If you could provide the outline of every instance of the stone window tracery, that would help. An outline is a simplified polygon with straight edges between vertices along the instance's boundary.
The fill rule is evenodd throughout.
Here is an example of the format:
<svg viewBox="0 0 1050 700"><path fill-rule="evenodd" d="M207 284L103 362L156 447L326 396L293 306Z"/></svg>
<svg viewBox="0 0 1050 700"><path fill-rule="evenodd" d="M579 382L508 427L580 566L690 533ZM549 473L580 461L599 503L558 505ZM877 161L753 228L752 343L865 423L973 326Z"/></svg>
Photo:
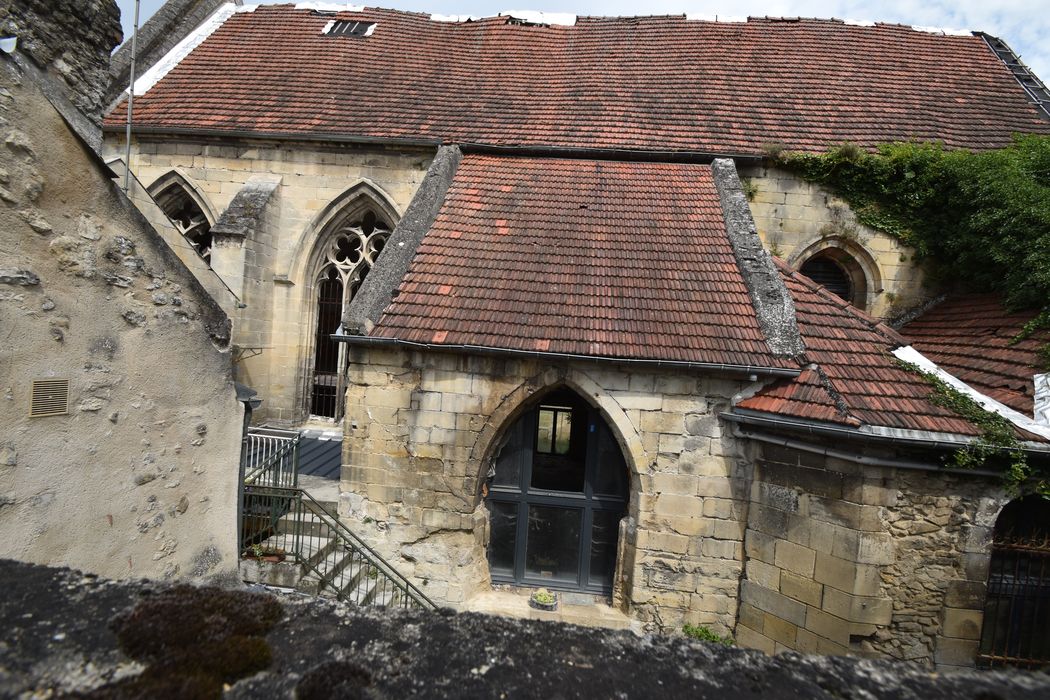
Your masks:
<svg viewBox="0 0 1050 700"><path fill-rule="evenodd" d="M155 201L176 228L204 260L210 264L212 243L211 224L203 210L187 190L178 182L173 182L153 196Z"/></svg>
<svg viewBox="0 0 1050 700"><path fill-rule="evenodd" d="M322 262L315 284L317 291L317 318L312 388L309 409L311 415L338 419L342 412L343 381L342 370L345 364L344 350L329 337L338 329L344 310L357 291L381 253L391 232L391 226L369 209L357 217L350 217L336 228L324 248Z"/></svg>
<svg viewBox="0 0 1050 700"><path fill-rule="evenodd" d="M343 305L345 306L354 296L381 252L391 232L390 226L371 211L367 211L363 216L339 227L330 242L325 252L325 260L317 280L332 279L333 270L343 284Z"/></svg>

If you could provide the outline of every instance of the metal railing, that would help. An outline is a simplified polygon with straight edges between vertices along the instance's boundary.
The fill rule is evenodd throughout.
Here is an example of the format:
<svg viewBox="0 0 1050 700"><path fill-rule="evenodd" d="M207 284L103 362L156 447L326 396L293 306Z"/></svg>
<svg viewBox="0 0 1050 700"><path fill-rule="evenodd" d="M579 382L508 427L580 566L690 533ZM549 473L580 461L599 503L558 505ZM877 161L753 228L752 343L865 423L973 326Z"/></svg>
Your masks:
<svg viewBox="0 0 1050 700"><path fill-rule="evenodd" d="M243 486L241 549L243 556L289 557L302 567L304 574L298 585L299 589L313 594L330 596L354 605L375 605L392 607L433 609L437 606L415 585L395 569L340 521L337 516L301 489L247 484Z"/></svg>
<svg viewBox="0 0 1050 700"><path fill-rule="evenodd" d="M1028 533L1022 536L997 534L993 543L981 639L977 662L982 667L1013 666L1033 668L1050 668L1050 634L1046 633L1050 625L1050 533Z"/></svg>
<svg viewBox="0 0 1050 700"><path fill-rule="evenodd" d="M298 484L299 456L302 435L298 432L268 428L249 427L242 448L243 478L244 484L289 488L296 488Z"/></svg>

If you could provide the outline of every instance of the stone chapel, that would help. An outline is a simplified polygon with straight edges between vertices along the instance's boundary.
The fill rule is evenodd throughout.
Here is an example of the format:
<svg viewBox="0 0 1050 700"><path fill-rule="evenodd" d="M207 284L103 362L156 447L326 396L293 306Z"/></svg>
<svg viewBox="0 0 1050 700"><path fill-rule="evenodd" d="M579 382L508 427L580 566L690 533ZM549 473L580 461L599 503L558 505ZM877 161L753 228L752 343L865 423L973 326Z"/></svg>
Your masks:
<svg viewBox="0 0 1050 700"><path fill-rule="evenodd" d="M1039 496L1007 491L995 459L982 471L946 468L946 458L980 438L978 425L929 400L929 383L901 362L918 365L1009 421L1031 463L1050 462L1050 391L1034 357L1046 334L1009 343L1032 314L1008 314L989 296L952 296L939 304L905 244L859 223L843 200L772 164L771 148L818 153L846 142L868 149L893 141L937 141L957 150L1003 148L1015 133L1050 134L1047 91L1001 40L987 34L804 18L583 17L523 12L474 19L314 2L263 6L172 1L169 12L143 29L145 65L134 82L129 194L233 322L234 375L263 399L254 421L274 426L330 425L342 433L339 517L438 601L462 610L487 609L515 591L543 585L590 607L586 623L669 631L699 624L758 649L893 657L944 667L1050 659L1041 630L1050 620L1050 606L1010 613L1008 588L1023 584L1044 598L1050 579L1035 572L1049 507ZM126 167L127 83L113 86L102 151L114 171Z"/></svg>

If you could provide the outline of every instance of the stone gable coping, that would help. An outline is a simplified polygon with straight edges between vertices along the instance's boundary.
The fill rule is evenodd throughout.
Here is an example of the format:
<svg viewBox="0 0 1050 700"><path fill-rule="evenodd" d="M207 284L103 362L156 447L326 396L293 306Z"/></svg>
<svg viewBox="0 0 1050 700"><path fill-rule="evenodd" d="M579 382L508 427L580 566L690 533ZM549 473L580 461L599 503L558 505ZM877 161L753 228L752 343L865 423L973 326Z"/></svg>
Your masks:
<svg viewBox="0 0 1050 700"><path fill-rule="evenodd" d="M731 159L719 158L713 161L711 167L722 208L727 232L739 268L747 286L758 321L771 351L778 356L796 356L802 354L805 348L800 335L793 301L770 255L764 248L760 239L738 176L735 164Z"/></svg>
<svg viewBox="0 0 1050 700"><path fill-rule="evenodd" d="M440 147L417 192L387 242L382 254L348 307L343 320L344 332L349 335L363 335L370 332L391 300L409 267L418 247L436 219L462 157L459 146Z"/></svg>

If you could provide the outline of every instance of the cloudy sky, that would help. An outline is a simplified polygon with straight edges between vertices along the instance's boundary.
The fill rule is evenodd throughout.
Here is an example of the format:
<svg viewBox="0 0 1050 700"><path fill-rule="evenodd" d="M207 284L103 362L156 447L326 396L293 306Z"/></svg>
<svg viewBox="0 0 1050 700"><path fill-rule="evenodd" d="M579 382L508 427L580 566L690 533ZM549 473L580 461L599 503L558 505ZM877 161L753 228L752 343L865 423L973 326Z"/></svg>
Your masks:
<svg viewBox="0 0 1050 700"><path fill-rule="evenodd" d="M621 15L694 13L736 16L795 16L880 21L955 29L980 30L1005 40L1029 67L1046 82L1050 77L1050 13L1039 9L1037 0L886 0L875 5L868 0L649 0L637 3L624 0L510 0L510 5L489 0L357 0L357 4L376 5L429 13L491 15L510 9L522 9L570 13L580 15ZM122 11L126 36L130 37L135 0L116 0ZM141 0L140 24L163 4L163 0ZM260 0L245 0L250 3Z"/></svg>

